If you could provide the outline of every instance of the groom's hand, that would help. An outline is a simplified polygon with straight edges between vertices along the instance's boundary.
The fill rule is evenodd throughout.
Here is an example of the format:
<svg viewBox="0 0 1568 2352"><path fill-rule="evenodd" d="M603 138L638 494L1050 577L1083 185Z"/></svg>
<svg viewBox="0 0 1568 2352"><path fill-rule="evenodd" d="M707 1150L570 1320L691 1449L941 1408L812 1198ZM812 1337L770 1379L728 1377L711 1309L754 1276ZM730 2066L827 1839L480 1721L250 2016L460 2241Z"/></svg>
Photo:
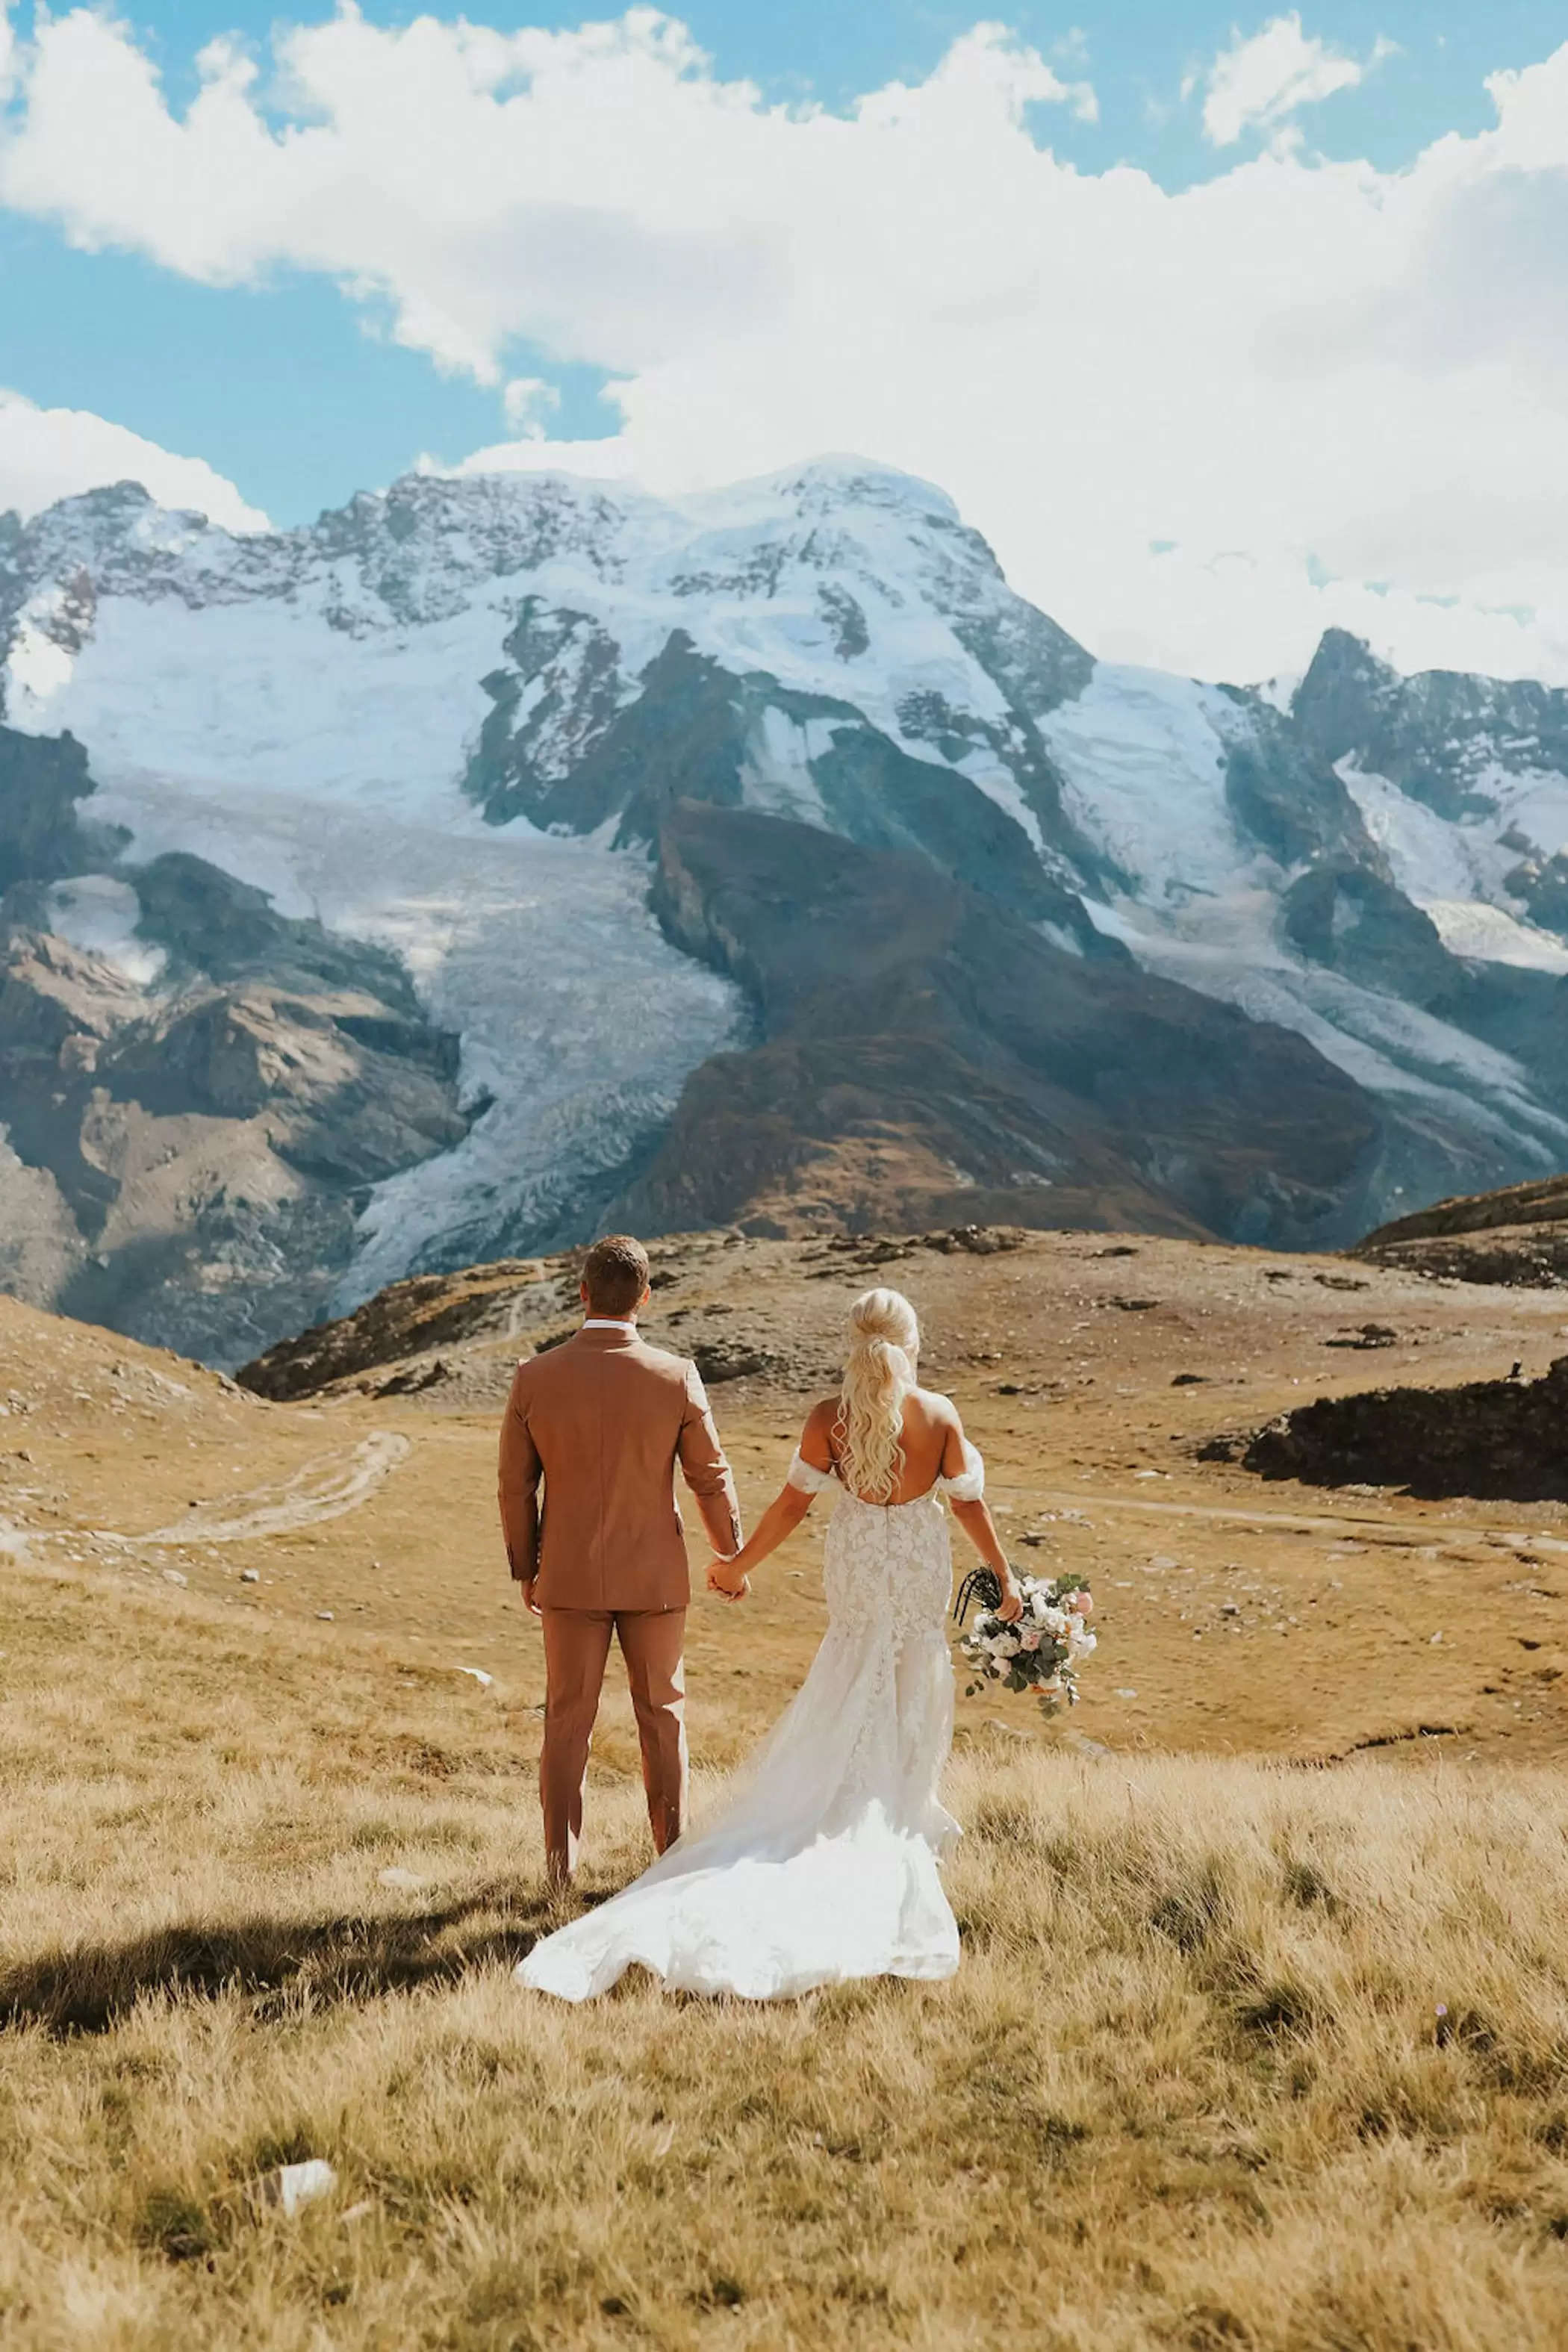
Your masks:
<svg viewBox="0 0 1568 2352"><path fill-rule="evenodd" d="M518 1579L521 1597L523 1604L529 1612L538 1617L543 1613L536 1597L536 1578Z"/></svg>
<svg viewBox="0 0 1568 2352"><path fill-rule="evenodd" d="M710 1590L732 1601L743 1599L750 1591L749 1580L743 1572L736 1570L733 1562L715 1557L710 1562L707 1581Z"/></svg>

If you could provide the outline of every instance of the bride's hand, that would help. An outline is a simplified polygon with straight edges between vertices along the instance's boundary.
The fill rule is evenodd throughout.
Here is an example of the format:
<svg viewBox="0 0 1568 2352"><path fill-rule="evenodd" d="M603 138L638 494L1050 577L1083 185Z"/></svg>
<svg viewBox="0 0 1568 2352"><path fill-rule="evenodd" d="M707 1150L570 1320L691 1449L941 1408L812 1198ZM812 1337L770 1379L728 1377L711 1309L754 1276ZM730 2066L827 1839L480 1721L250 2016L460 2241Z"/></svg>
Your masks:
<svg viewBox="0 0 1568 2352"><path fill-rule="evenodd" d="M995 1613L1005 1622L1010 1623L1016 1622L1023 1613L1024 1603L1021 1591L1010 1572L1003 1580L1003 1596Z"/></svg>
<svg viewBox="0 0 1568 2352"><path fill-rule="evenodd" d="M749 1580L743 1571L736 1572L733 1562L715 1557L710 1560L707 1576L708 1588L731 1602L743 1599L750 1591Z"/></svg>

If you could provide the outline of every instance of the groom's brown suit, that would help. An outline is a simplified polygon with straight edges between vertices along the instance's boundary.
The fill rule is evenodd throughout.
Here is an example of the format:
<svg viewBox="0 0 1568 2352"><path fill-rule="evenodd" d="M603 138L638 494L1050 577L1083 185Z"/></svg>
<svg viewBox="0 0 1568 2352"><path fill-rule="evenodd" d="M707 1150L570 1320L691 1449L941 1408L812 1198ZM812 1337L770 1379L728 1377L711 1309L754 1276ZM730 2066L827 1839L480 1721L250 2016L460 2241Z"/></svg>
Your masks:
<svg viewBox="0 0 1568 2352"><path fill-rule="evenodd" d="M571 1871L580 1834L587 1759L613 1631L621 1643L638 1727L646 1791L656 1847L661 1852L681 1832L686 1802L683 1640L690 1580L673 1477L678 1460L716 1551L727 1556L741 1548L742 1531L735 1486L694 1364L646 1344L629 1324L584 1328L563 1345L519 1364L511 1387L500 1444L500 1506L512 1577L532 1590L543 1625L547 1694L540 1778L547 1858L555 1873Z"/></svg>

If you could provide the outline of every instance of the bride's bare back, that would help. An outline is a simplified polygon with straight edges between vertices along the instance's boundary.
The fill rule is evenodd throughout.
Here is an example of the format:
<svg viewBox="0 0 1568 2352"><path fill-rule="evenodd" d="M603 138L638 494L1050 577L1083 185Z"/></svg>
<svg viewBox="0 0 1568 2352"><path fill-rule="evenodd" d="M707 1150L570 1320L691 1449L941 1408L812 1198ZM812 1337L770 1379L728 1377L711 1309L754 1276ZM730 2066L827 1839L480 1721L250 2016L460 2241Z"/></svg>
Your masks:
<svg viewBox="0 0 1568 2352"><path fill-rule="evenodd" d="M894 1507L929 1494L939 1476L960 1476L964 1469L963 1432L958 1410L949 1399L936 1392L915 1389L905 1399L900 1426L901 1472L887 1503ZM836 1429L842 1409L837 1396L819 1401L807 1418L800 1444L801 1457L815 1468L842 1474Z"/></svg>

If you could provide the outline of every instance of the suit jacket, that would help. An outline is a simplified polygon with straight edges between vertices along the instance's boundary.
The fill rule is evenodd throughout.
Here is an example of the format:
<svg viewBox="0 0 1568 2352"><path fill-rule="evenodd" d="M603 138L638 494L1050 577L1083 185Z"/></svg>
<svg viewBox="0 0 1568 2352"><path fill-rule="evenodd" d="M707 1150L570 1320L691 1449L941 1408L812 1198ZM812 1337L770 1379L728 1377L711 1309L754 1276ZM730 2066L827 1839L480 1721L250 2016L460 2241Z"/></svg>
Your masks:
<svg viewBox="0 0 1568 2352"><path fill-rule="evenodd" d="M716 1551L728 1557L742 1541L736 1490L695 1365L645 1343L631 1328L583 1329L565 1343L518 1365L505 1413L500 1452L500 1507L511 1574L521 1581L537 1578L536 1599L541 1607L586 1611L660 1610L684 1607L689 1600L689 1574L673 1476L678 1460Z"/></svg>

